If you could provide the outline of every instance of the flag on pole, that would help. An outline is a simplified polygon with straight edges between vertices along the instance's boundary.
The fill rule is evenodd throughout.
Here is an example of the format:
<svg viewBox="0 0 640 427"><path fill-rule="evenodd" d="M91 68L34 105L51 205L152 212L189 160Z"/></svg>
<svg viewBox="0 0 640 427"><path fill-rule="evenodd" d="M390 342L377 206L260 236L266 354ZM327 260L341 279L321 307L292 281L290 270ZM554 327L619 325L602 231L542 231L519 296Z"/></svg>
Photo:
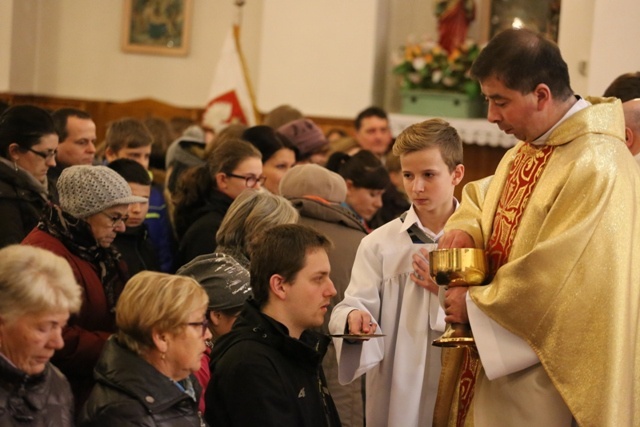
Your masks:
<svg viewBox="0 0 640 427"><path fill-rule="evenodd" d="M257 111L251 86L239 43L239 27L235 24L225 39L219 61L214 75L209 97L202 121L203 125L218 130L232 123L241 123L251 127L257 124Z"/></svg>

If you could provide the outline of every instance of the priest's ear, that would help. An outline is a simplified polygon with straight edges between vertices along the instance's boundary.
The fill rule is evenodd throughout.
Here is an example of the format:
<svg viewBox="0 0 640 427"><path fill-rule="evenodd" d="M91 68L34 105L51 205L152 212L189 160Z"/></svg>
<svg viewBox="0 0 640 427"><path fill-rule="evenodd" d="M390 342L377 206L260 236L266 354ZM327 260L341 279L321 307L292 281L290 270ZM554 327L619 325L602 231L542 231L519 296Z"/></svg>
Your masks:
<svg viewBox="0 0 640 427"><path fill-rule="evenodd" d="M545 83L539 83L532 92L535 96L537 103L538 110L542 110L548 103L552 101L553 98L551 90L548 85L544 84Z"/></svg>
<svg viewBox="0 0 640 427"><path fill-rule="evenodd" d="M627 127L625 127L625 143L627 147L627 148L631 149L634 143L635 136L631 128Z"/></svg>

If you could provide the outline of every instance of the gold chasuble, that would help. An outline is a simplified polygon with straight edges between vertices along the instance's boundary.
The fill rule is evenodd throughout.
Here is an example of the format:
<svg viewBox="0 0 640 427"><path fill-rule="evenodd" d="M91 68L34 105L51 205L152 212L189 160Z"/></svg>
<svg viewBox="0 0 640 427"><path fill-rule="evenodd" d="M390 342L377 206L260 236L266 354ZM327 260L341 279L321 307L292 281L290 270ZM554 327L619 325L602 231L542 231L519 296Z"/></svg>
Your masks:
<svg viewBox="0 0 640 427"><path fill-rule="evenodd" d="M461 205L447 223L445 230L459 229L470 233L478 247L488 250L495 275L489 285L468 288L474 304L494 321L526 342L538 357L545 372L579 426L640 426L640 260L640 170L624 143L624 122L620 100L611 99L590 99L593 105L577 112L561 123L551 132L545 146L537 148L521 142L504 156L493 177L471 183L465 187ZM509 373L490 382L481 369L478 380L509 388L510 378L522 385L523 371ZM500 406L509 404L496 395L491 405L473 405L466 421L483 411L499 411ZM522 425L535 425L536 404L523 410ZM504 420L504 425L519 425L518 420ZM495 396L485 395L481 401L489 401Z"/></svg>
<svg viewBox="0 0 640 427"><path fill-rule="evenodd" d="M496 272L506 261L521 218L530 196L553 150L553 146L538 147L524 142L520 147L511 166L507 180L495 214L492 233L486 248L488 255L491 278ZM477 376L480 372L479 355L475 348L464 347L460 348L443 348L442 369L436 406L433 427L461 427L473 425L471 412L470 412Z"/></svg>

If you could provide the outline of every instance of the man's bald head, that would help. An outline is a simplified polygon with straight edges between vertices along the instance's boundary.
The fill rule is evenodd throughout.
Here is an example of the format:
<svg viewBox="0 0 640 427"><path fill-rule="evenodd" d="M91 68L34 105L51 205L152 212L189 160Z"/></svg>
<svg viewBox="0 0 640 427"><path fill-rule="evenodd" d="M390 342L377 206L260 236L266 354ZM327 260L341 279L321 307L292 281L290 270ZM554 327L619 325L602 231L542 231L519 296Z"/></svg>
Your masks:
<svg viewBox="0 0 640 427"><path fill-rule="evenodd" d="M625 120L625 133L626 145L634 156L640 153L640 98L636 98L631 100L627 101L622 104Z"/></svg>

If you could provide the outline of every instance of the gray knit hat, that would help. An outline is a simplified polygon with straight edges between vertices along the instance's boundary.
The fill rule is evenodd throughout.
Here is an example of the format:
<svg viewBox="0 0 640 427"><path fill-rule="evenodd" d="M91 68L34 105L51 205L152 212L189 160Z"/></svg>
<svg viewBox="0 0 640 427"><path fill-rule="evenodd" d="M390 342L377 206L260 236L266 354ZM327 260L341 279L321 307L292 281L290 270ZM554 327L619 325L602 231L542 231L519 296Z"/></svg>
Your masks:
<svg viewBox="0 0 640 427"><path fill-rule="evenodd" d="M221 253L200 255L179 269L176 274L194 278L205 290L209 298L209 310L221 310L239 308L252 294L249 272L232 257Z"/></svg>
<svg viewBox="0 0 640 427"><path fill-rule="evenodd" d="M148 199L132 195L131 189L127 182L115 171L105 166L76 165L65 168L62 172L57 182L57 188L59 195L60 206L62 210L77 218L86 218L113 206L127 204L148 202Z"/></svg>
<svg viewBox="0 0 640 427"><path fill-rule="evenodd" d="M279 184L279 190L281 195L287 198L298 198L306 196L315 196L320 197L332 203L341 203L345 201L347 192L347 187L344 179L338 174L316 164L304 164L293 167L284 175Z"/></svg>

